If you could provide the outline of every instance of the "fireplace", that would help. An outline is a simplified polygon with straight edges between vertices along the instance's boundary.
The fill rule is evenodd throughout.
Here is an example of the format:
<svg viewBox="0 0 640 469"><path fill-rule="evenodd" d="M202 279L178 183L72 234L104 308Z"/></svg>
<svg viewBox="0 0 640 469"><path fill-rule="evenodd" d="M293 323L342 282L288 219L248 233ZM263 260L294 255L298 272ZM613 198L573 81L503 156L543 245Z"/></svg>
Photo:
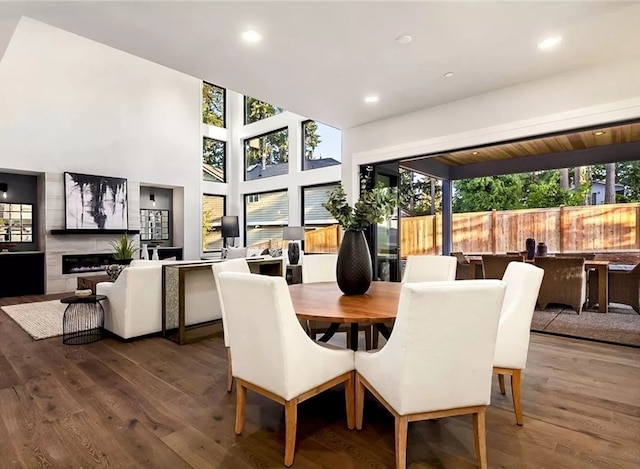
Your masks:
<svg viewBox="0 0 640 469"><path fill-rule="evenodd" d="M115 262L113 254L109 253L99 253L95 254L87 254L65 255L62 256L62 274L71 274L104 271L106 266Z"/></svg>

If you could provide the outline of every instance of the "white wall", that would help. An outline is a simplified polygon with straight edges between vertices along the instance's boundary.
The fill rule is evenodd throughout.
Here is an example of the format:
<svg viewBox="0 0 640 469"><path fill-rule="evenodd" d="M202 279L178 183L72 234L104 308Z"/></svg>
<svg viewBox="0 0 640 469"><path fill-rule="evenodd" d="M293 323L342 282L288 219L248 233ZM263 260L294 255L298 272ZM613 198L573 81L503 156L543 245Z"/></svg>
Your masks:
<svg viewBox="0 0 640 469"><path fill-rule="evenodd" d="M358 165L404 158L575 128L640 117L640 63L628 61L600 65L518 85L431 108L348 129L343 132L343 154L342 177L347 191L354 197L353 187L357 187Z"/></svg>
<svg viewBox="0 0 640 469"><path fill-rule="evenodd" d="M174 193L174 209L181 214L175 226L175 241L183 243L185 258L198 258L200 253L201 147L201 81L181 73L64 31L27 18L22 18L0 63L0 168L8 171L15 170L32 171L54 175L67 171L128 178L136 190L140 184L178 188ZM64 228L64 223L57 219L54 226L48 221L47 228ZM136 194L134 207L131 203L128 211L137 210L138 198ZM58 177L48 178L47 187L58 181Z"/></svg>

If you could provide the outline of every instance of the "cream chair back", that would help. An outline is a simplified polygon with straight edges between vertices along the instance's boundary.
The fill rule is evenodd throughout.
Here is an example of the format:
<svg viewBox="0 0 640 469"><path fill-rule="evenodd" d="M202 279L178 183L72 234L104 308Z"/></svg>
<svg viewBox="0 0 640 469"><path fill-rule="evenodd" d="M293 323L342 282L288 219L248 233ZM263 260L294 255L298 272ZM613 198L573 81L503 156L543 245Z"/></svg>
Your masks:
<svg viewBox="0 0 640 469"><path fill-rule="evenodd" d="M505 290L505 284L498 280L462 280L442 282L405 283L402 288L394 329L385 347L374 353L356 353L356 369L400 415L489 404L493 363L498 323Z"/></svg>
<svg viewBox="0 0 640 469"><path fill-rule="evenodd" d="M506 368L525 369L530 339L530 328L533 315L544 273L543 269L521 262L510 262L507 267L502 280L507 285L499 323L494 362L494 367Z"/></svg>
<svg viewBox="0 0 640 469"><path fill-rule="evenodd" d="M302 260L302 279L303 283L332 282L336 282L336 276L337 254L318 254L316 255L306 255Z"/></svg>
<svg viewBox="0 0 640 469"><path fill-rule="evenodd" d="M407 261L402 279L402 283L411 282L421 282L442 281L455 280L457 265L456 257L448 256L420 255L412 255L407 257Z"/></svg>
<svg viewBox="0 0 640 469"><path fill-rule="evenodd" d="M223 329L224 337L224 343L226 347L229 347L227 324L226 314L219 281L219 277L222 272L232 272L250 274L249 266L244 258L240 258L238 259L231 259L224 262L220 262L212 264L212 268L215 286L216 288L222 314Z"/></svg>
<svg viewBox="0 0 640 469"><path fill-rule="evenodd" d="M221 289L226 312L233 366L233 376L256 385L287 400L316 387L340 374L353 370L353 354L329 349L316 344L307 336L298 322L285 279L281 277L224 272L219 275Z"/></svg>

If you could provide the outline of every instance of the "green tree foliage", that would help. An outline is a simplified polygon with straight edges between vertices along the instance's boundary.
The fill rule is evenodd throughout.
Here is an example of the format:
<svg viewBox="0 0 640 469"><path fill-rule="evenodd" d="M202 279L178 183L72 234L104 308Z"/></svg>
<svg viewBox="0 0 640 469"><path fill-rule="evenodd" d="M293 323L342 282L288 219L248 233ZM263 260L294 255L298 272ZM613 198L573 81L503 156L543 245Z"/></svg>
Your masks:
<svg viewBox="0 0 640 469"><path fill-rule="evenodd" d="M589 184L582 184L579 188L571 190L561 188L560 183L561 175L559 170L548 171L535 173L527 173L519 175L523 180L524 194L523 204L528 208L542 208L557 207L561 205L575 206L583 204L586 195L589 191Z"/></svg>
<svg viewBox="0 0 640 469"><path fill-rule="evenodd" d="M625 191L624 196L618 198L620 202L640 202L640 159L639 161L621 162L617 163L616 172L616 176L619 183L625 186Z"/></svg>
<svg viewBox="0 0 640 469"><path fill-rule="evenodd" d="M225 162L225 143L211 138L203 137L203 163L208 164L216 168L224 168Z"/></svg>
<svg viewBox="0 0 640 469"><path fill-rule="evenodd" d="M225 90L224 89L208 83L203 82L202 99L202 105L203 123L220 127L224 127Z"/></svg>
<svg viewBox="0 0 640 469"><path fill-rule="evenodd" d="M437 183L435 185L435 200L432 201L431 192L431 178L414 172L400 169L400 174L398 204L403 213L408 216L421 216L441 211L441 204L442 200L441 185Z"/></svg>
<svg viewBox="0 0 640 469"><path fill-rule="evenodd" d="M266 166L288 162L288 129L283 129L262 136L251 139L245 141L245 145L246 161L247 167L258 164L263 164Z"/></svg>
<svg viewBox="0 0 640 469"><path fill-rule="evenodd" d="M314 152L317 147L321 141L321 139L317 132L318 127L316 121L307 121L303 124L304 140L304 155L305 159L314 159Z"/></svg>
<svg viewBox="0 0 640 469"><path fill-rule="evenodd" d="M247 96L245 103L245 124L253 123L281 113L285 110L251 97Z"/></svg>
<svg viewBox="0 0 640 469"><path fill-rule="evenodd" d="M517 175L503 175L505 176L485 177L455 181L454 188L453 208L455 212L469 212L488 211L493 209L502 210L518 209L523 208L523 183L522 178Z"/></svg>

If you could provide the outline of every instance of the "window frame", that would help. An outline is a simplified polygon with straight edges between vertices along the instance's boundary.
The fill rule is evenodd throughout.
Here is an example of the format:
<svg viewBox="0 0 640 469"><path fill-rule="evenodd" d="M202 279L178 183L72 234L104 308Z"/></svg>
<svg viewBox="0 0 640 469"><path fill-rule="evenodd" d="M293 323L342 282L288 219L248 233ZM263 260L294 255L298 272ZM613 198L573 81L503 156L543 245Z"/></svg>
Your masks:
<svg viewBox="0 0 640 469"><path fill-rule="evenodd" d="M305 125L309 122L314 122L317 124L321 124L327 127L330 127L338 131L342 134L342 130L324 123L318 121L313 119L306 119L301 122L301 154L300 170L304 172L305 171L311 171L314 169L305 169L305 165L306 157L305 159L306 151L306 134ZM342 165L342 139L341 141L341 145L340 160L338 164L327 166L328 167ZM313 187L311 186L304 186L307 187ZM315 168L318 169L323 169L321 168Z"/></svg>
<svg viewBox="0 0 640 469"><path fill-rule="evenodd" d="M206 125L210 125L214 127L220 128L227 129L227 89L223 87L207 81L202 79L203 86L201 87L204 88L205 83L206 84L222 90L223 96L222 128L211 124L205 123L201 114L201 123ZM201 97L203 100L203 88L201 90Z"/></svg>
<svg viewBox="0 0 640 469"><path fill-rule="evenodd" d="M201 169L203 169L204 160L203 162L204 154L204 145L205 139L213 140L215 142L219 142L223 144L224 148L224 154L223 175L223 179L221 182L215 181L211 181L204 179L201 175L201 180L208 183L216 183L218 184L223 183L227 183L227 171L228 149L228 142L214 138L203 135L202 139L201 160Z"/></svg>
<svg viewBox="0 0 640 469"><path fill-rule="evenodd" d="M247 167L248 169L247 160L247 142L254 139L264 137L268 135L277 133L283 131L287 131L287 142L289 142L289 129L288 125L283 127L279 128L258 134L242 139L243 150L244 156L244 160L243 181L248 181L261 180L259 179L247 179ZM288 145L287 150L288 155L288 160L290 155L290 148ZM282 176L290 174L288 166L286 173ZM275 192L270 190L269 192Z"/></svg>
<svg viewBox="0 0 640 469"><path fill-rule="evenodd" d="M241 194L243 198L243 212L244 228L243 226L244 241L245 247L247 244L247 204L246 197L253 195L260 195L281 192L285 192L288 199L289 195L289 191L287 187L282 188L274 189L256 192L246 193ZM289 212L287 209L287 224L282 226L288 226L289 222Z"/></svg>
<svg viewBox="0 0 640 469"><path fill-rule="evenodd" d="M261 100L252 96L243 95L243 125L249 125L266 120L270 118L284 113L286 110L267 102ZM272 106L276 108L282 111L272 116L252 122L248 122L247 102L249 97L256 100Z"/></svg>
<svg viewBox="0 0 640 469"><path fill-rule="evenodd" d="M201 224L203 221L203 200L204 196L219 197L223 199L223 212L222 216L227 216L227 196L225 195L202 192L201 197ZM202 253L215 253L222 252L222 248L218 250L204 250L204 239L202 239L200 248Z"/></svg>

